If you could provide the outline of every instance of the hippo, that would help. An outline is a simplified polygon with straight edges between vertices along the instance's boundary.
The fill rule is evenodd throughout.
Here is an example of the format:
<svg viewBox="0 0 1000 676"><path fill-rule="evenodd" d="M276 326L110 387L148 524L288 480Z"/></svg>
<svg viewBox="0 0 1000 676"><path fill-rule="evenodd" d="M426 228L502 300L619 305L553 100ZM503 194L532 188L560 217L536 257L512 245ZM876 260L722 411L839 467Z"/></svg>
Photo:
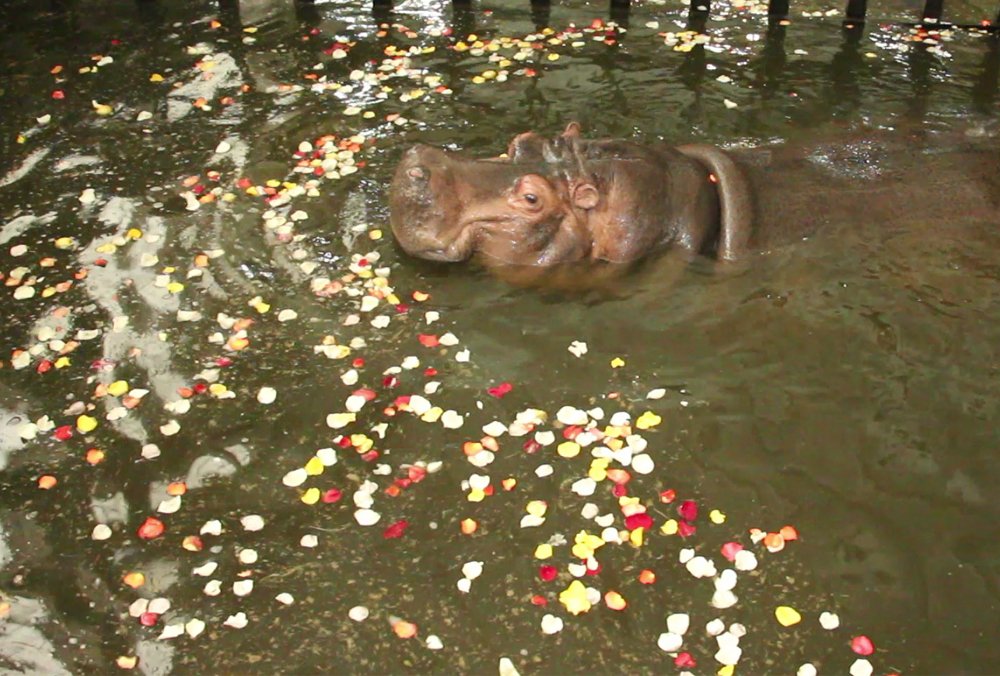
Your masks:
<svg viewBox="0 0 1000 676"><path fill-rule="evenodd" d="M574 262L632 263L657 250L671 248L689 256L706 255L723 262L738 261L783 242L806 236L825 223L858 221L888 226L924 211L939 209L945 194L950 208L971 209L976 217L996 218L1000 205L1000 155L995 146L974 151L946 152L908 134L862 134L846 142L730 151L699 143L672 147L663 141L644 144L631 140L582 138L579 124L572 122L554 139L530 131L517 135L500 157L478 159L424 145L408 148L399 164L390 187L390 221L397 243L410 255L435 261L458 262L475 257L488 267L544 268Z"/></svg>

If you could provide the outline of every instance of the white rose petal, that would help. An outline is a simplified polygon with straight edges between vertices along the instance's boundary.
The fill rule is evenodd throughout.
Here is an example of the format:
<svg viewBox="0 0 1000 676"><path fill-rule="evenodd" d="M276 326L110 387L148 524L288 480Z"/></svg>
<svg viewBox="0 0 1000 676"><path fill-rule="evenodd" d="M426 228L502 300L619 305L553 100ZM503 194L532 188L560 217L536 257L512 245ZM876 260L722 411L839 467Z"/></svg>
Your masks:
<svg viewBox="0 0 1000 676"><path fill-rule="evenodd" d="M690 624L690 619L688 614L684 613L677 613L667 616L667 631L675 634L682 635L686 633Z"/></svg>
<svg viewBox="0 0 1000 676"><path fill-rule="evenodd" d="M157 507L156 511L163 514L171 514L175 513L180 509L182 500L180 494L161 501Z"/></svg>
<svg viewBox="0 0 1000 676"><path fill-rule="evenodd" d="M248 531L258 531L264 528L264 519L260 516L252 513L251 515L247 515L241 518L240 521L244 529Z"/></svg>
<svg viewBox="0 0 1000 676"><path fill-rule="evenodd" d="M258 553L253 549L248 548L246 549L241 549L238 554L237 557L240 562L245 565L249 565L255 563L258 559Z"/></svg>
<svg viewBox="0 0 1000 676"><path fill-rule="evenodd" d="M173 624L165 625L161 633L157 638L161 640L166 640L183 635L185 631L183 623L175 623Z"/></svg>
<svg viewBox="0 0 1000 676"><path fill-rule="evenodd" d="M817 676L818 672L816 668L813 664L809 663L805 663L800 666L796 672L796 676Z"/></svg>
<svg viewBox="0 0 1000 676"><path fill-rule="evenodd" d="M586 425L589 421L589 417L585 411L569 406L563 406L557 413L556 417L558 421L565 425Z"/></svg>
<svg viewBox="0 0 1000 676"><path fill-rule="evenodd" d="M822 612L819 618L819 622L822 627L827 630L833 630L839 627L840 623L839 617L837 614L829 612Z"/></svg>
<svg viewBox="0 0 1000 676"><path fill-rule="evenodd" d="M219 567L219 564L214 561L207 561L193 570L191 572L200 577L207 577L216 571L214 570Z"/></svg>
<svg viewBox="0 0 1000 676"><path fill-rule="evenodd" d="M631 468L639 474L646 475L651 473L655 468L655 464L651 457L647 454L641 454L633 457L631 463Z"/></svg>
<svg viewBox="0 0 1000 676"><path fill-rule="evenodd" d="M557 616L551 614L547 614L543 616L541 623L541 629L544 634L551 635L560 632L564 626L563 620Z"/></svg>
<svg viewBox="0 0 1000 676"><path fill-rule="evenodd" d="M860 658L853 662L849 670L850 676L871 676L874 670L872 665L868 659Z"/></svg>
<svg viewBox="0 0 1000 676"><path fill-rule="evenodd" d="M554 471L553 466L548 464L544 464L536 467L535 473L537 477L542 478L547 477L552 475Z"/></svg>
<svg viewBox="0 0 1000 676"><path fill-rule="evenodd" d="M586 478L580 479L572 484L571 489L573 492L582 497L592 496L596 489L597 485L596 481L588 477Z"/></svg>
<svg viewBox="0 0 1000 676"><path fill-rule="evenodd" d="M370 509L359 509L354 514L356 521L363 526L369 526L373 525L379 521L381 517L380 514Z"/></svg>
<svg viewBox="0 0 1000 676"><path fill-rule="evenodd" d="M498 669L498 676L520 676L512 661L506 657L502 657L499 662Z"/></svg>
<svg viewBox="0 0 1000 676"><path fill-rule="evenodd" d="M234 594L239 597L247 596L252 592L254 584L253 580L247 579L243 579L234 582L232 588Z"/></svg>
<svg viewBox="0 0 1000 676"><path fill-rule="evenodd" d="M266 405L273 403L276 399L277 393L275 389L267 386L260 388L257 395L257 399L259 403Z"/></svg>
<svg viewBox="0 0 1000 676"><path fill-rule="evenodd" d="M203 593L208 596L213 597L219 596L221 592L221 586L222 584L221 580L213 579L206 583L203 589Z"/></svg>
<svg viewBox="0 0 1000 676"><path fill-rule="evenodd" d="M284 605L290 605L294 603L294 598L291 594L286 592L283 592L278 594L275 598L275 600Z"/></svg>
<svg viewBox="0 0 1000 676"><path fill-rule="evenodd" d="M101 541L109 539L112 534L111 528L105 524L97 524L92 531L92 539L96 541Z"/></svg>
<svg viewBox="0 0 1000 676"><path fill-rule="evenodd" d="M369 610L363 606L354 606L347 612L350 619L356 622L360 622L363 621L369 617Z"/></svg>
<svg viewBox="0 0 1000 676"><path fill-rule="evenodd" d="M666 392L665 388L656 388L647 393L646 397L647 399L656 400L661 399L665 396Z"/></svg>
<svg viewBox="0 0 1000 676"><path fill-rule="evenodd" d="M307 534L302 536L300 540L300 546L307 548L314 548L318 546L318 537L314 534Z"/></svg>
<svg viewBox="0 0 1000 676"><path fill-rule="evenodd" d="M671 653L676 652L683 646L683 636L676 633L668 632L660 633L657 643L658 647L665 652Z"/></svg>
<svg viewBox="0 0 1000 676"><path fill-rule="evenodd" d="M484 565L482 561L471 561L464 564L461 570L463 576L471 580L478 578L482 574Z"/></svg>
<svg viewBox="0 0 1000 676"><path fill-rule="evenodd" d="M448 429L459 429L464 423L464 417L460 414L453 410L447 410L442 415L440 420L443 426Z"/></svg>
<svg viewBox="0 0 1000 676"><path fill-rule="evenodd" d="M440 638L438 636L431 634L426 638L425 643L426 647L431 650L439 650L443 649L444 645Z"/></svg>
<svg viewBox="0 0 1000 676"><path fill-rule="evenodd" d="M304 468L300 468L289 472L282 478L282 484L288 487L297 487L303 484L308 479L308 474Z"/></svg>
<svg viewBox="0 0 1000 676"><path fill-rule="evenodd" d="M193 618L187 622L184 626L185 631L190 638L195 638L203 632L206 626L205 622L197 618Z"/></svg>
<svg viewBox="0 0 1000 676"><path fill-rule="evenodd" d="M162 597L158 597L153 599L149 602L147 610L150 612L157 614L161 614L165 613L170 609L171 605L170 601L167 599Z"/></svg>
<svg viewBox="0 0 1000 676"><path fill-rule="evenodd" d="M705 629L707 634L714 637L720 635L725 629L725 623L721 619L717 618L707 623Z"/></svg>
<svg viewBox="0 0 1000 676"><path fill-rule="evenodd" d="M225 626L237 629L241 629L246 627L248 623L247 615L242 611L230 616L223 623Z"/></svg>
<svg viewBox="0 0 1000 676"><path fill-rule="evenodd" d="M220 535L222 532L222 526L220 520L209 520L201 527L199 535Z"/></svg>

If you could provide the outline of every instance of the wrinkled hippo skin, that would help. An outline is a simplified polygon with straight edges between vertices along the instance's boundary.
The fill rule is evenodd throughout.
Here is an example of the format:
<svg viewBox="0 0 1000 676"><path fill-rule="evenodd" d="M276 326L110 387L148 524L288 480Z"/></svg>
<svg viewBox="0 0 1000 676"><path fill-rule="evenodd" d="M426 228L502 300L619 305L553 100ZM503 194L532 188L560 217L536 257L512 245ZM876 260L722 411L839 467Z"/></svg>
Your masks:
<svg viewBox="0 0 1000 676"><path fill-rule="evenodd" d="M641 144L626 140L581 138L579 125L571 123L561 135L550 139L529 131L512 139L504 158L474 159L420 144L409 149L399 164L390 189L391 226L398 242L407 253L425 259L456 262L475 257L489 267L544 267L577 262L631 263L658 249L670 247L692 255L705 254L728 261L798 239L831 221L889 225L928 210L970 211L978 216L995 217L1000 209L1000 155L995 144L975 150L936 149L935 141L906 134L880 132L835 143L725 151L710 145Z"/></svg>

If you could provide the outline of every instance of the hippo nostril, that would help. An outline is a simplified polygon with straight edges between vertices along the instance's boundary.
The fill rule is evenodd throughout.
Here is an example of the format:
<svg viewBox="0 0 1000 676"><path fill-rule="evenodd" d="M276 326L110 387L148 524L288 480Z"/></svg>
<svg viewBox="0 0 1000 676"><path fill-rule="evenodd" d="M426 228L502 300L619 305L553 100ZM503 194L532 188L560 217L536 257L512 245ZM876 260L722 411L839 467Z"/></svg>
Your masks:
<svg viewBox="0 0 1000 676"><path fill-rule="evenodd" d="M420 166L410 167L406 172L411 179L422 180L427 177L427 173L426 169Z"/></svg>

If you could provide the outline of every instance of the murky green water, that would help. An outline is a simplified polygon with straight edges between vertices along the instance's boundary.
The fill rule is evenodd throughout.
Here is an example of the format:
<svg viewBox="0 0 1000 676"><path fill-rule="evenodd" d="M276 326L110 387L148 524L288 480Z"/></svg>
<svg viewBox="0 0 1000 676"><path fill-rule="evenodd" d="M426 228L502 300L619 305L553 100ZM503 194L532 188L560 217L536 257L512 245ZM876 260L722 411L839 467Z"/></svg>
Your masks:
<svg viewBox="0 0 1000 676"><path fill-rule="evenodd" d="M737 673L792 673L809 661L823 673L846 673L855 661L851 637L872 638L874 673L990 673L1000 671L997 522L997 346L1000 342L1000 214L956 215L948 199L887 229L876 222L840 222L724 275L700 261L667 288L650 269L601 294L516 289L472 268L435 266L402 257L388 236L385 188L402 149L418 141L494 155L525 128L553 132L575 118L596 134L742 145L830 143L875 127L924 130L945 150L997 148L997 41L961 31L928 48L885 19L916 15L910 3L873 4L869 28L855 40L842 35L837 17L801 17L834 6L796 5L790 26L768 32L765 16L727 6L709 26L709 46L675 51L659 33L684 31L687 13L679 6L645 2L633 8L625 34L588 29L608 12L604 3L561 2L545 20L557 33L539 36L526 3L490 3L456 15L436 2L402 2L381 33L365 2L219 8L196 2L80 2L38 7L16 2L3 7L0 253L5 321L0 325L3 458L0 653L6 668L45 673L115 671L116 659L137 656L143 672L495 672L504 656L522 673L673 673L684 669L656 645L672 612L691 615L683 646L702 674L722 668L705 623L743 624ZM624 410L656 468L645 475L633 468L626 490L654 518L641 546L609 542L593 554L601 572L581 578L600 595L588 612L573 616L559 600L581 560L570 552L578 533L625 529L623 509L606 478L581 497L594 450L619 443L594 440L569 459L555 415L564 405L591 410L601 431ZM733 607L713 608L714 577L696 578L679 561L685 548L731 569L718 548L731 540L756 552L758 567L740 573ZM549 417L527 436L499 435L494 459L462 453L493 420L508 425L532 407ZM684 499L698 502L697 531L686 538L661 532ZM801 537L772 555L747 530L774 531L793 524ZM969 24L989 17L996 7L956 2L946 16ZM447 423L422 421L397 396L423 395ZM499 44L457 51L447 28ZM788 628L774 621L776 606L796 607L804 620ZM165 523L164 534L144 540L136 532L150 515ZM535 500L547 502L544 524L520 527ZM552 429L556 441L526 453L525 442ZM458 343L426 347L417 337L448 334ZM327 426L374 394L343 429ZM605 608L604 593L619 592L628 608ZM820 627L822 612L838 613L838 629ZM649 430L637 423L646 410L662 418ZM263 518L261 531L240 523L249 514ZM505 382L514 388L500 399L487 391ZM552 559L535 558L543 543L555 545ZM273 404L258 401L262 387L276 390ZM473 499L487 475L493 495ZM499 39L532 36L525 49ZM461 534L463 519L476 520L475 534Z"/></svg>

